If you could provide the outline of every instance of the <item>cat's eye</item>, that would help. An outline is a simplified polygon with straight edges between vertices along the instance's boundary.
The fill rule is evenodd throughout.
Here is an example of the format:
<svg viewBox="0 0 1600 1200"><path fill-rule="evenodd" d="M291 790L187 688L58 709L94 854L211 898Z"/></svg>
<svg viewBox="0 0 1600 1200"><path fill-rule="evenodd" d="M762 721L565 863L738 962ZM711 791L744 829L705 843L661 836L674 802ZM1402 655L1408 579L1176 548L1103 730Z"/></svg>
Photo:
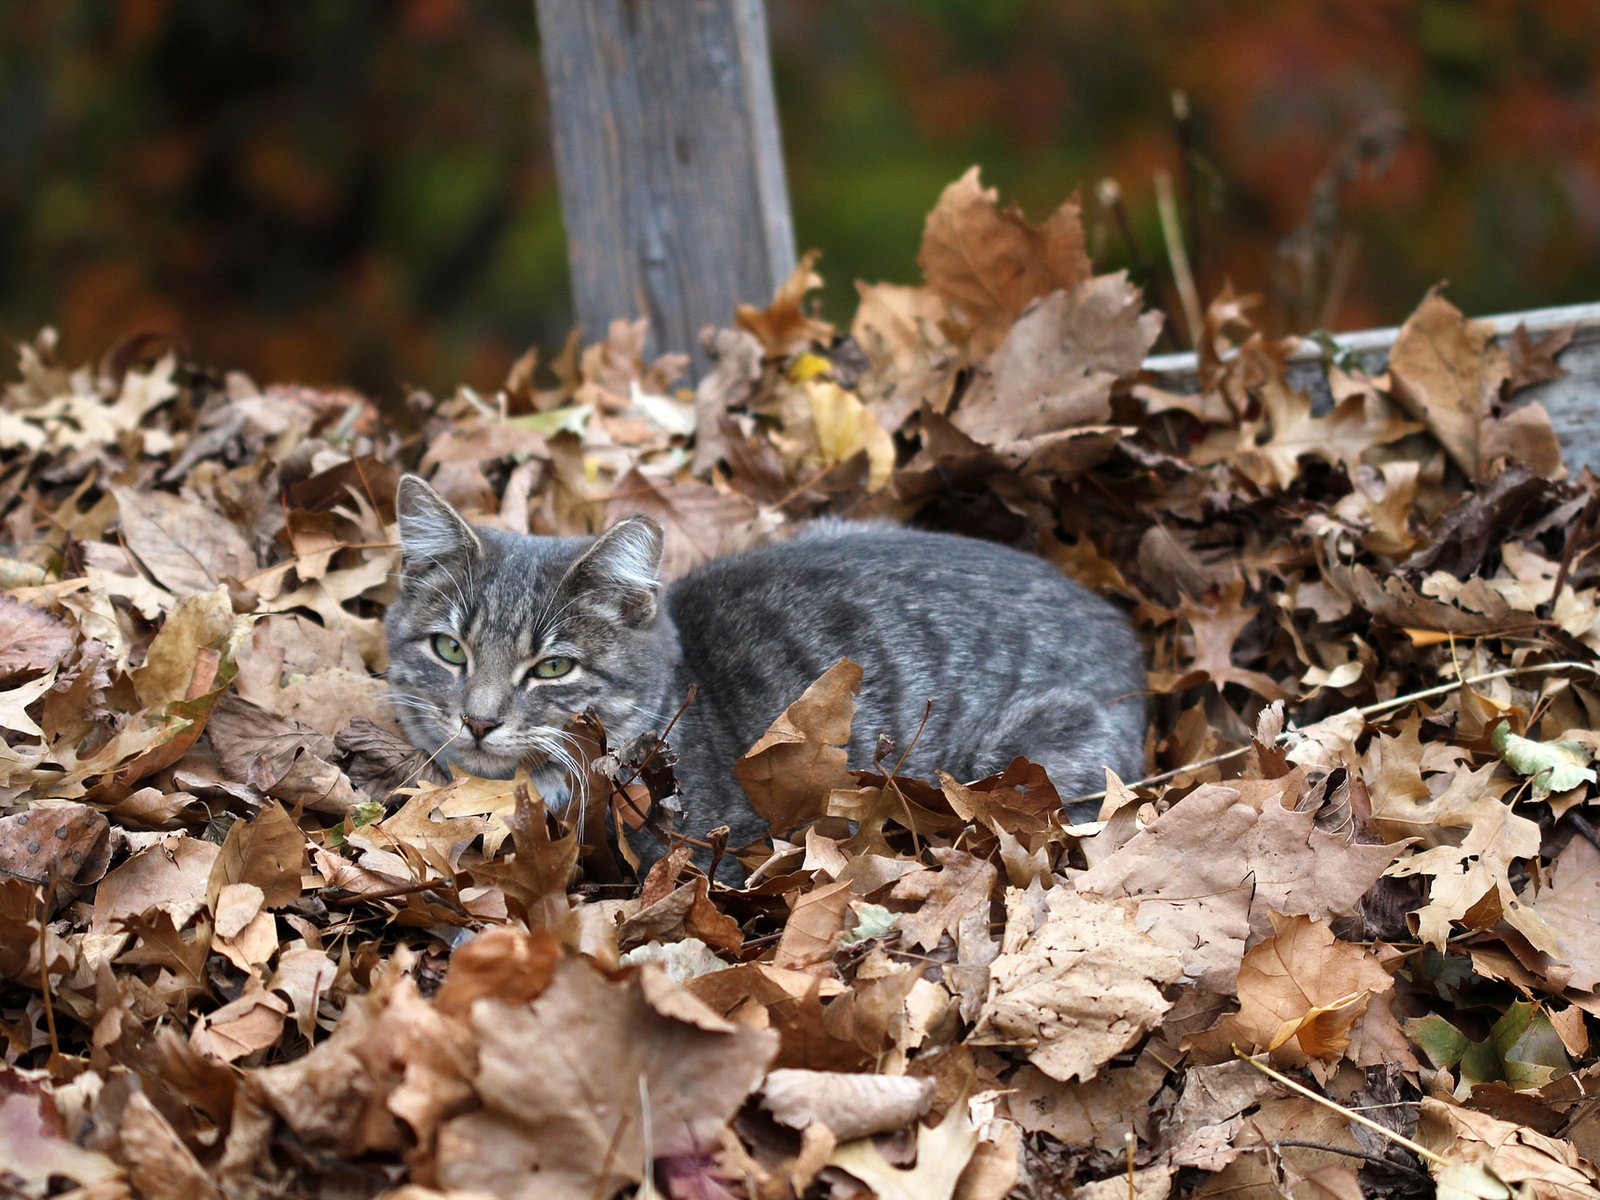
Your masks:
<svg viewBox="0 0 1600 1200"><path fill-rule="evenodd" d="M463 665L467 659L466 652L457 639L443 633L435 635L433 639L432 647L442 660L453 665Z"/></svg>
<svg viewBox="0 0 1600 1200"><path fill-rule="evenodd" d="M570 673L576 664L572 658L561 656L551 656L538 661L532 669L531 674L540 679L553 679L560 678Z"/></svg>

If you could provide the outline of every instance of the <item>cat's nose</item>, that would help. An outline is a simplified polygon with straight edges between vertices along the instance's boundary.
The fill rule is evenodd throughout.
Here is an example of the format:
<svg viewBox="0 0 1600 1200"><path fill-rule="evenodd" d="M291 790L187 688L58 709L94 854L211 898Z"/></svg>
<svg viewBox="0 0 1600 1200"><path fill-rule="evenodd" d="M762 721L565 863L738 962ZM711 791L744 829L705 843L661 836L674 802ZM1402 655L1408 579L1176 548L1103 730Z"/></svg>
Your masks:
<svg viewBox="0 0 1600 1200"><path fill-rule="evenodd" d="M462 720L476 740L480 741L501 724L499 720L467 716L463 716Z"/></svg>

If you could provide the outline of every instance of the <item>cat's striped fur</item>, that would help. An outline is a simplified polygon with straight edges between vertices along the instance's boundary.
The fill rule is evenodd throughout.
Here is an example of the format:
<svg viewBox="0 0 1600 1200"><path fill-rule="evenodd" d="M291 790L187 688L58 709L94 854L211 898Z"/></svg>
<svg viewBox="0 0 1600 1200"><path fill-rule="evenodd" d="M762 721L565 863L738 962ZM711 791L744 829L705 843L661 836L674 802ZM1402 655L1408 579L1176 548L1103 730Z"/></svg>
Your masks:
<svg viewBox="0 0 1600 1200"><path fill-rule="evenodd" d="M1127 779L1142 774L1145 725L1142 656L1135 634L1117 609L1032 556L992 543L880 524L819 523L793 539L712 562L663 587L655 583L662 534L647 518L629 518L597 539L528 537L470 526L421 479L406 477L397 496L404 564L400 592L386 619L392 689L403 725L416 745L479 775L506 776L524 761L548 800L565 798L562 728L573 713L593 706L615 743L664 727L694 683L699 692L672 732L689 833L729 823L736 846L765 832L732 774L733 763L810 683L844 656L865 669L848 751L852 766L869 766L880 733L907 747L932 699L931 717L901 771L930 778L939 769L968 780L1001 769L1019 754L1045 766L1063 797L1099 791L1108 765ZM574 660L569 674L551 680L529 675L532 663L554 655ZM458 640L468 662L446 663L433 645L439 633Z"/></svg>

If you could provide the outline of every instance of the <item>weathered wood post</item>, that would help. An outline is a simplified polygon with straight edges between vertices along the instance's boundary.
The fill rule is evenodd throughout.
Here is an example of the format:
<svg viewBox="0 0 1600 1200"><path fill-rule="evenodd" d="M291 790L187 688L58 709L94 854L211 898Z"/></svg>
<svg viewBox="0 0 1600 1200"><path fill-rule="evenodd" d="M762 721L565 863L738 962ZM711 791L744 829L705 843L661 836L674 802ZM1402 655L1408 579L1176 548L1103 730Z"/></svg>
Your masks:
<svg viewBox="0 0 1600 1200"><path fill-rule="evenodd" d="M698 335L705 325L730 323L736 302L765 303L794 266L795 254L762 0L535 0L577 315L587 338L600 338L615 317L649 317L654 349L690 352L697 371L705 365Z"/></svg>

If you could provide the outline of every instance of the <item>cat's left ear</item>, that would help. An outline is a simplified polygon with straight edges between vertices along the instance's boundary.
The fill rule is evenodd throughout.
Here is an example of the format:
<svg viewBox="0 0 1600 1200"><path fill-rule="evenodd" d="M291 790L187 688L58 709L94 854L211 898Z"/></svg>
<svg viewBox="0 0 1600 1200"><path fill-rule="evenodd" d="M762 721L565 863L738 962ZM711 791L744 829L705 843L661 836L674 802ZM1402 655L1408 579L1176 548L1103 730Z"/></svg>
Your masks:
<svg viewBox="0 0 1600 1200"><path fill-rule="evenodd" d="M568 578L584 590L601 594L615 603L623 620L634 625L646 624L654 617L660 588L659 567L665 539L660 526L647 516L635 515L617 523L600 536L569 571Z"/></svg>
<svg viewBox="0 0 1600 1200"><path fill-rule="evenodd" d="M482 551L482 544L474 530L444 498L420 477L408 474L402 477L398 486L396 500L403 563L408 568L418 560L444 562L479 555Z"/></svg>

